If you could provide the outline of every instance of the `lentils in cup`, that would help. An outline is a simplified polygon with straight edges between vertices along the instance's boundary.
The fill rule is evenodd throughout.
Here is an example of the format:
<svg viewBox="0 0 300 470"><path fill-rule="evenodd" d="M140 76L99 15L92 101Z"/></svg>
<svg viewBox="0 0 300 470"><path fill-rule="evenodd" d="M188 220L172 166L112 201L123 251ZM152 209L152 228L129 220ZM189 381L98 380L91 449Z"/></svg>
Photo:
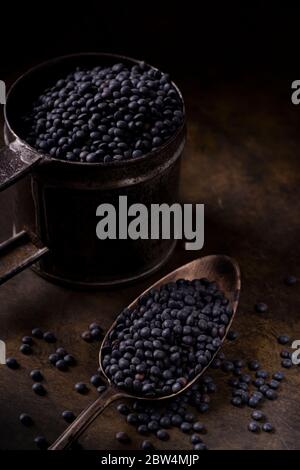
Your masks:
<svg viewBox="0 0 300 470"><path fill-rule="evenodd" d="M181 279L173 283L168 283L157 289L153 289L140 298L136 307L124 310L119 316L105 346L102 359L103 370L115 385L135 395L150 397L166 396L180 391L197 375L208 365L221 343L232 315L232 310L228 300L214 282L210 282L206 279L196 279L192 281Z"/></svg>
<svg viewBox="0 0 300 470"><path fill-rule="evenodd" d="M166 142L183 123L183 105L181 97L171 81L169 76L141 62L132 66L121 62L110 66L99 66L89 69L79 67L59 80L41 94L23 118L24 137L27 142L41 152L62 160L95 163L135 159L155 150Z"/></svg>

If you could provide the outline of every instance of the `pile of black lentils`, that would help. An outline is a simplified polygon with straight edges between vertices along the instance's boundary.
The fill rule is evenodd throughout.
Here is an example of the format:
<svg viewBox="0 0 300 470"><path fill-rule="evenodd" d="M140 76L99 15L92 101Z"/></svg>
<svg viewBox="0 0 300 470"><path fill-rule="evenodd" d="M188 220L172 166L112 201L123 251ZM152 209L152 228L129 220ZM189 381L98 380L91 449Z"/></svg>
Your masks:
<svg viewBox="0 0 300 470"><path fill-rule="evenodd" d="M142 395L148 397L166 396L180 391L206 367L221 344L232 315L232 310L228 301L214 282L210 282L206 279L196 279L192 281L182 279L164 285L158 289L153 289L140 298L136 307L124 310L119 316L103 352L102 363L105 373L119 387L135 395Z"/></svg>
<svg viewBox="0 0 300 470"><path fill-rule="evenodd" d="M168 140L183 123L183 106L182 99L173 85L168 75L141 62L136 65L127 65L120 63L110 66L98 66L91 69L78 68L73 72L58 80L52 87L45 90L22 119L25 140L41 152L63 160L93 163L135 159L155 150Z"/></svg>

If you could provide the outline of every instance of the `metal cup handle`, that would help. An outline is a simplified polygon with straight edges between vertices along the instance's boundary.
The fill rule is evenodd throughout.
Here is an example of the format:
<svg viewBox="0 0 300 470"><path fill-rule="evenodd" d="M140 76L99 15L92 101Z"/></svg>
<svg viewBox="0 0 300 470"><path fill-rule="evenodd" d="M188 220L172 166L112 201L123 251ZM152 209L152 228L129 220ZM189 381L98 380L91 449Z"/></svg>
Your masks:
<svg viewBox="0 0 300 470"><path fill-rule="evenodd" d="M33 154L27 147L19 142L15 141L8 146L0 147L0 192L12 185L18 180L24 176L31 171L32 167L36 165L40 160L41 156L37 154Z"/></svg>
<svg viewBox="0 0 300 470"><path fill-rule="evenodd" d="M0 285L34 263L50 250L40 242L37 237L24 227L22 231L4 242L0 244ZM0 147L0 192L13 184L31 171L32 167L38 163L41 158L39 155L34 156L21 144L10 143L10 146Z"/></svg>

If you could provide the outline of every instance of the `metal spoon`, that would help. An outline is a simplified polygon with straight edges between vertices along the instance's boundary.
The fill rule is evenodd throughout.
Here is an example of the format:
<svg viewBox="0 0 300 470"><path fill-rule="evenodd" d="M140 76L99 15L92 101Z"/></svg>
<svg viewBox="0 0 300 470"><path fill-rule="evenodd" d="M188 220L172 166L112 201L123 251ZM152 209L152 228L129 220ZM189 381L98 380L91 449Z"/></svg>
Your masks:
<svg viewBox="0 0 300 470"><path fill-rule="evenodd" d="M226 298L228 299L233 311L231 318L222 341L222 344L231 326L238 304L241 283L239 266L234 260L226 256L220 255L213 255L197 259L179 268L162 278L141 294L141 296L153 288L158 288L164 284L181 279L194 280L192 279L206 278L210 281L215 281L218 285L219 289L223 291ZM99 361L102 372L108 383L108 388L100 397L80 414L76 419L61 435L51 446L49 450L60 450L68 448L73 442L79 438L82 434L110 403L122 398L128 398L150 400L149 397L134 396L117 388L106 375L102 367L102 354L104 349L107 345L110 332L115 326L116 320L107 333L101 345L99 356ZM183 392L195 382L205 371L213 360L220 348L214 354L208 365L192 380L182 389L176 393L171 395L150 399L153 400L162 400L171 398ZM139 298L138 296L127 308L134 307Z"/></svg>

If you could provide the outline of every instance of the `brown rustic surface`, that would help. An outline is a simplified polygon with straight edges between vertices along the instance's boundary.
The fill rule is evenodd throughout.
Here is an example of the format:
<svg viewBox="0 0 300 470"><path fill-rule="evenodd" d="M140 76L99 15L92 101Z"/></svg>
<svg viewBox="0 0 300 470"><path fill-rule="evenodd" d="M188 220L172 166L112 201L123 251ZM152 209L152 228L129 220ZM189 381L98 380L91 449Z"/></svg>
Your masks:
<svg viewBox="0 0 300 470"><path fill-rule="evenodd" d="M45 435L51 443L66 426L60 415L64 409L71 409L77 414L97 396L92 386L88 396L82 396L73 391L73 384L78 381L88 382L92 373L96 371L99 344L87 344L80 339L80 334L91 321L99 320L104 328L108 328L116 313L151 283L172 269L200 255L221 253L236 257L242 272L242 295L234 327L239 333L239 339L234 343L226 343L224 350L229 358L258 358L264 367L272 371L280 369L279 346L276 341L276 335L287 332L295 339L300 339L300 299L299 284L290 288L283 284L283 277L288 274L299 275L299 204L300 196L299 149L300 143L299 122L300 110L291 104L288 81L272 85L248 78L239 81L208 83L186 80L179 83L186 99L189 120L188 143L182 172L181 191L183 201L205 203L205 247L200 253L186 252L179 245L172 259L162 271L148 279L123 288L94 292L78 292L53 285L27 270L0 288L0 338L6 341L8 355L16 355L23 367L15 372L0 365L0 449L34 449L33 438L39 434ZM218 384L218 392L213 396L209 412L200 417L210 431L204 439L210 449L300 449L300 368L288 370L277 401L265 403L262 407L277 430L273 435L262 433L256 436L247 431L251 409L235 409L229 404L230 392L226 383L226 375L219 371L210 371ZM59 339L57 346L63 345L78 358L80 364L65 374L47 365L47 356L56 347L37 340L32 357L22 356L18 351L21 337L35 326L54 331ZM116 411L113 404L94 424L82 440L84 448L105 449L125 448L114 440L115 431L127 430L132 438L132 448L138 448L141 439ZM0 195L0 240L11 232L11 203L13 189ZM30 370L37 367L43 369L48 397L37 397L31 390ZM188 437L172 429L170 441L166 443L154 442L158 448L179 449L191 448ZM31 413L36 425L28 430L18 423L18 417L21 412ZM253 306L258 301L265 301L270 307L266 314L255 314Z"/></svg>

